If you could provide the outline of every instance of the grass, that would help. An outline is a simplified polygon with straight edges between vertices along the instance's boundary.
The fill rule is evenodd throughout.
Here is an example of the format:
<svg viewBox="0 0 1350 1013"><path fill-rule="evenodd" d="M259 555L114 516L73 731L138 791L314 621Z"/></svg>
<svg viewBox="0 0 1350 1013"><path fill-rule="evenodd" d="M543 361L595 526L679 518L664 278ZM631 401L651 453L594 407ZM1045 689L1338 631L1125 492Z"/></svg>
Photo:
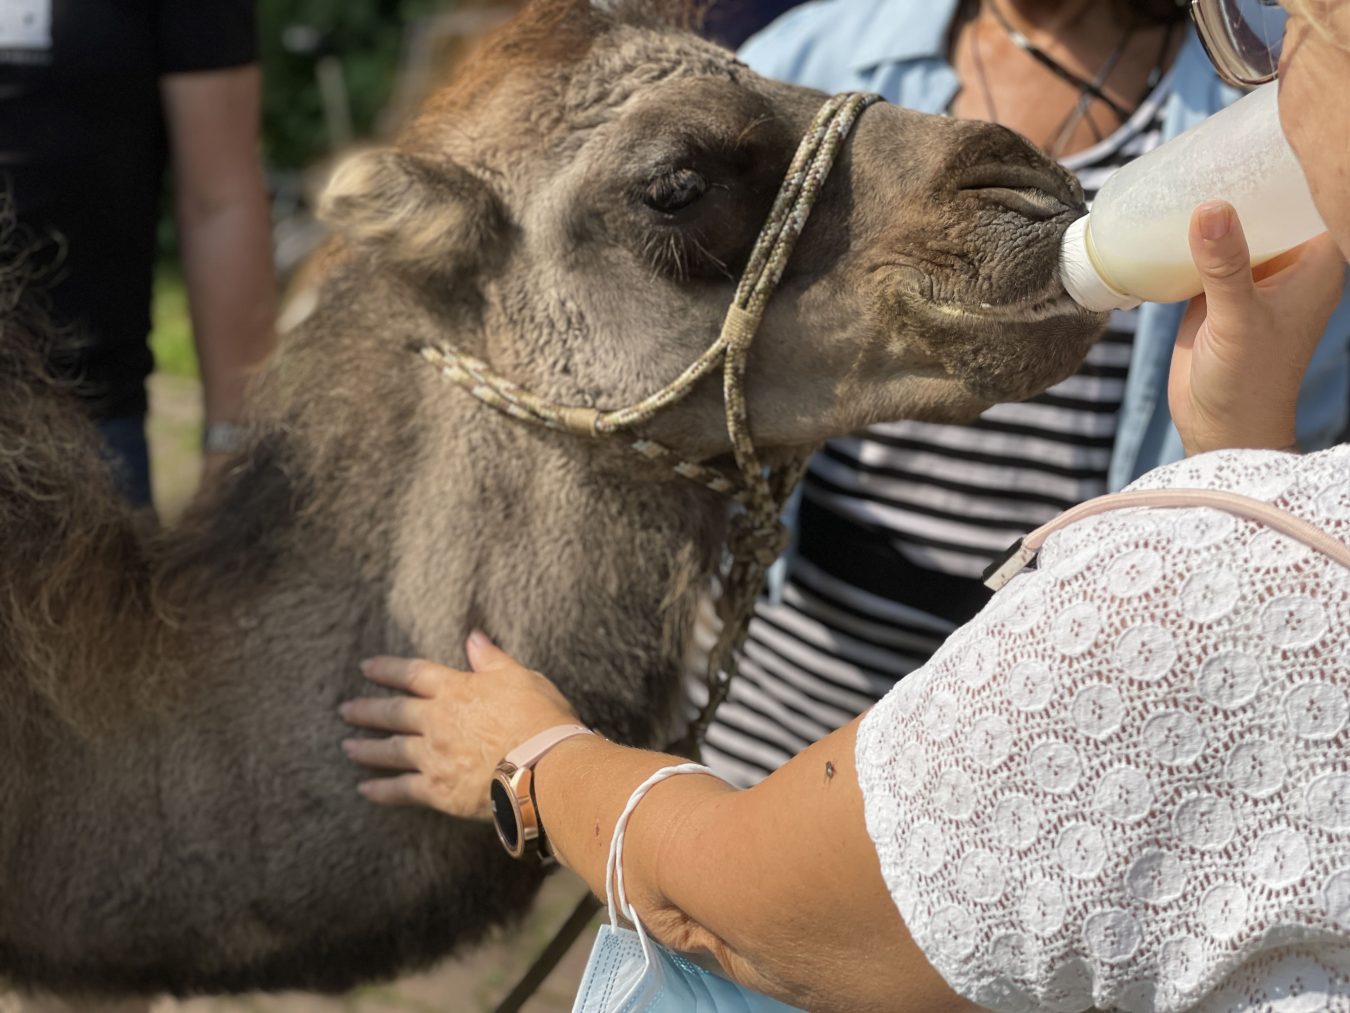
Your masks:
<svg viewBox="0 0 1350 1013"><path fill-rule="evenodd" d="M185 285L180 273L174 266L162 264L157 268L153 306L153 327L150 341L158 371L173 375L196 378L198 374L198 364L194 346Z"/></svg>

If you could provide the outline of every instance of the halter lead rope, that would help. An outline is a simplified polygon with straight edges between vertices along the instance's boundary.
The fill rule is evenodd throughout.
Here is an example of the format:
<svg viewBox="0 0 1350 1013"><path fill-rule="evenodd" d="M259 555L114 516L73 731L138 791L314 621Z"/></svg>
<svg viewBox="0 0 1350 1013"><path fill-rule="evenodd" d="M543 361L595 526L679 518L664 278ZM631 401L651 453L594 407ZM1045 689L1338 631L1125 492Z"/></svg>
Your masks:
<svg viewBox="0 0 1350 1013"><path fill-rule="evenodd" d="M784 505L805 470L805 457L767 469L757 454L751 434L745 392L748 355L764 313L844 141L864 109L881 99L877 94L843 93L827 99L805 132L750 256L715 343L669 385L632 406L613 410L559 404L536 395L492 370L485 362L448 346L422 348L421 355L447 378L484 403L520 421L587 438L613 437L647 423L659 412L684 400L698 383L722 364L726 425L739 475L734 477L687 459L655 441L635 437L628 447L646 459L667 464L674 474L734 499L744 509L733 516L727 544L732 563L721 577L717 611L722 630L706 661L708 700L681 743L695 757L716 708L724 701L737 668L735 652L744 638L766 571L785 547L786 533L779 519Z"/></svg>

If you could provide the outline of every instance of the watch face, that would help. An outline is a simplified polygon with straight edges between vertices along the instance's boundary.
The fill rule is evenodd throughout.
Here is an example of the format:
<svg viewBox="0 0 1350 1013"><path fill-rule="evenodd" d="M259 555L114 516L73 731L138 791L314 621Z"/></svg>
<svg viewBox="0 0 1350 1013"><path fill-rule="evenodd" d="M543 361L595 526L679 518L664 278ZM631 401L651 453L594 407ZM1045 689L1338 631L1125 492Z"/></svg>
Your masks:
<svg viewBox="0 0 1350 1013"><path fill-rule="evenodd" d="M520 841L520 830L515 808L509 791L500 779L494 778L490 786L490 799L493 818L498 833L507 849L514 855L518 852Z"/></svg>

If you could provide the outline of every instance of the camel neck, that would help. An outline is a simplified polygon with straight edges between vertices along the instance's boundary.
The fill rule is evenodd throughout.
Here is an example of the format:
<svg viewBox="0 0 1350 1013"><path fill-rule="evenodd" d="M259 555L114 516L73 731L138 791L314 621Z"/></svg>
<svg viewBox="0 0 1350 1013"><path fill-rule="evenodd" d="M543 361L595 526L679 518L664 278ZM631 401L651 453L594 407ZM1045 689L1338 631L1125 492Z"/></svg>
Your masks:
<svg viewBox="0 0 1350 1013"><path fill-rule="evenodd" d="M399 512L410 519L395 534L388 598L393 625L418 631L416 654L460 658L463 631L480 626L527 664L550 674L590 723L623 740L650 741L671 706L698 595L707 588L724 534L728 502L715 494L679 480L625 476L620 449L526 427L457 393L441 403L463 438L458 453L473 475L458 483L449 475L412 481ZM621 636L624 651L613 649Z"/></svg>

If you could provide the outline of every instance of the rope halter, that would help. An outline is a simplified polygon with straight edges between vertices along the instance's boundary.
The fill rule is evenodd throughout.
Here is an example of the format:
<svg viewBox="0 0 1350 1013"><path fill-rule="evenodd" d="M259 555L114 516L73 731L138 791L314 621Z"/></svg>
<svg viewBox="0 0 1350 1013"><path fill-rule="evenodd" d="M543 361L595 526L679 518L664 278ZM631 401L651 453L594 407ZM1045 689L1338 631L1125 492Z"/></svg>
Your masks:
<svg viewBox="0 0 1350 1013"><path fill-rule="evenodd" d="M683 742L694 756L716 709L725 698L736 669L735 652L742 642L766 571L786 546L786 533L779 516L804 471L806 457L767 469L756 452L750 429L745 390L748 356L766 307L845 140L863 110L881 98L868 93L845 93L829 98L814 117L797 150L749 258L716 342L668 386L629 407L611 410L562 405L536 395L493 371L484 361L447 346L424 346L420 354L447 378L484 403L520 421L586 438L613 438L649 422L657 413L686 399L699 382L722 365L726 425L737 468L735 477L685 458L655 441L635 437L628 446L645 459L665 464L673 473L733 499L744 508L733 515L727 543L731 562L722 577L717 609L722 631L707 660L708 701Z"/></svg>

